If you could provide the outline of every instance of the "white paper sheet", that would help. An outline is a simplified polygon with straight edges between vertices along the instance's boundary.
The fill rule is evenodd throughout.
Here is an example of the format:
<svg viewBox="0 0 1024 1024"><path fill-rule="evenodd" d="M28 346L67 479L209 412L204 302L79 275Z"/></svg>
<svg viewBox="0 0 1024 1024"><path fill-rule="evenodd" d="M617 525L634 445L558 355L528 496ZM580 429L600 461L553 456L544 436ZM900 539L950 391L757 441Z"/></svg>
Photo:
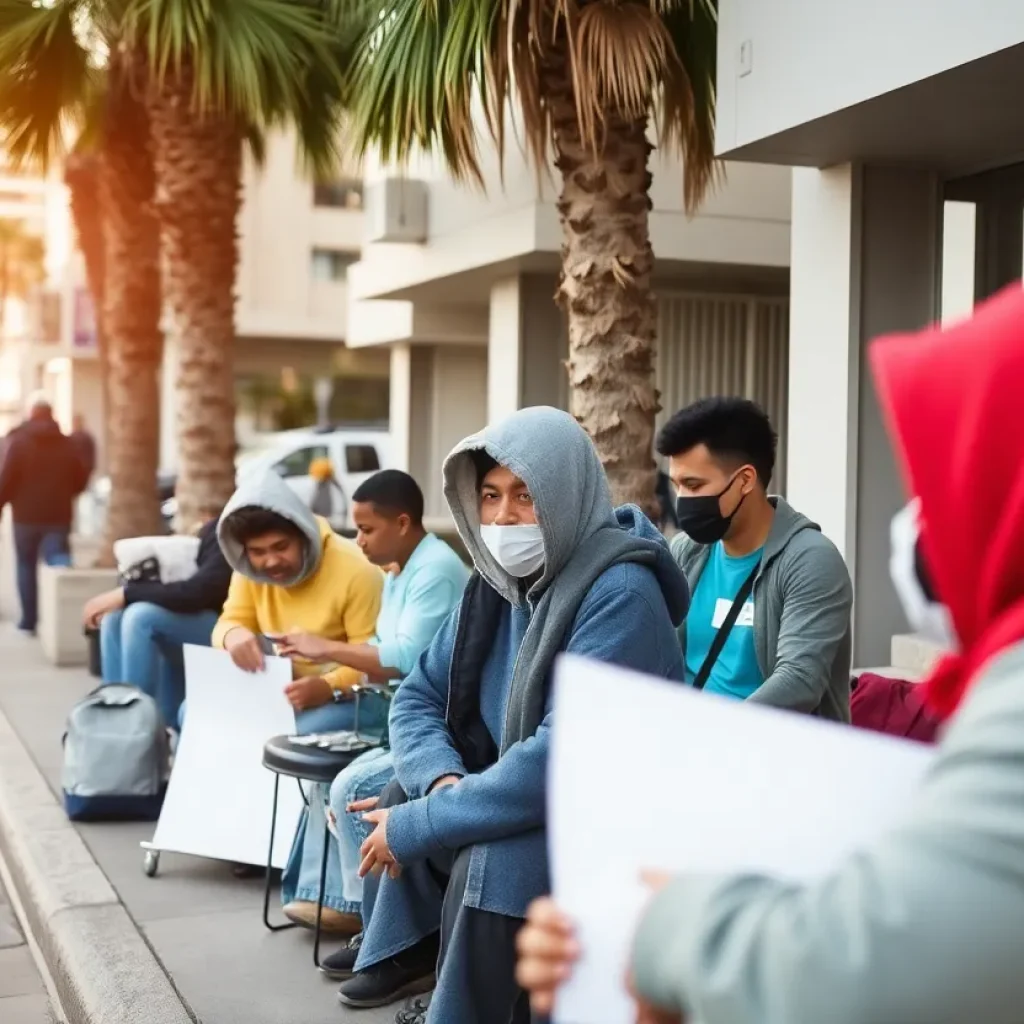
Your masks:
<svg viewBox="0 0 1024 1024"><path fill-rule="evenodd" d="M631 1006L623 985L636 921L648 896L638 880L642 870L693 871L754 871L797 879L811 879L832 870L844 856L886 832L905 811L935 753L930 747L801 716L720 698L578 658L564 657L557 665L549 821L553 886L556 899L576 924L584 955L560 995L555 1020L561 1024L632 1024Z"/></svg>
<svg viewBox="0 0 1024 1024"><path fill-rule="evenodd" d="M274 775L261 765L264 743L274 735L295 733L294 713L283 692L292 677L291 662L282 658L267 658L264 672L253 674L238 669L225 651L185 645L187 713L168 790L152 844L156 849L249 864L266 864L272 809ZM280 868L285 864L303 803L295 779L281 778L273 866Z"/></svg>

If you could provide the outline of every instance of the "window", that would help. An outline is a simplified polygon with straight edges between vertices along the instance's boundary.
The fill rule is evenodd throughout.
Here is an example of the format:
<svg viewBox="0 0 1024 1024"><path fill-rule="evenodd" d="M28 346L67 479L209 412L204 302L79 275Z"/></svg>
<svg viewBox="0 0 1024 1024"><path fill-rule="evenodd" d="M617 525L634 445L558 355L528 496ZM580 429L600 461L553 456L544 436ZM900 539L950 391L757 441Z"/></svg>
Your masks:
<svg viewBox="0 0 1024 1024"><path fill-rule="evenodd" d="M377 449L372 445L346 445L345 450L346 463L349 473L372 473L381 469Z"/></svg>
<svg viewBox="0 0 1024 1024"><path fill-rule="evenodd" d="M328 457L328 449L324 446L316 446L299 449L286 456L274 465L274 469L283 479L308 476L311 464L314 460Z"/></svg>
<svg viewBox="0 0 1024 1024"><path fill-rule="evenodd" d="M314 205L320 207L327 207L361 211L363 207L363 186L362 181L355 179L340 179L333 181L315 183L314 188Z"/></svg>
<svg viewBox="0 0 1024 1024"><path fill-rule="evenodd" d="M313 248L312 253L312 275L315 281L343 281L346 276L347 268L359 260L359 254L340 250Z"/></svg>

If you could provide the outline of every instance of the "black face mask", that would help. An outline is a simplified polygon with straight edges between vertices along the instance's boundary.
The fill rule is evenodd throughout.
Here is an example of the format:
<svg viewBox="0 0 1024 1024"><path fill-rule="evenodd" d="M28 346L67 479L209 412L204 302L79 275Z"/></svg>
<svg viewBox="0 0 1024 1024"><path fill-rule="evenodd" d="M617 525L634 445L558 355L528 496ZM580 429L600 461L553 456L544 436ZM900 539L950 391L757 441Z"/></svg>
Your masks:
<svg viewBox="0 0 1024 1024"><path fill-rule="evenodd" d="M747 495L743 495L733 512L727 517L722 514L719 502L721 497L727 493L736 481L738 475L733 477L722 491L715 495L679 496L676 501L676 512L679 528L698 544L713 544L723 539Z"/></svg>

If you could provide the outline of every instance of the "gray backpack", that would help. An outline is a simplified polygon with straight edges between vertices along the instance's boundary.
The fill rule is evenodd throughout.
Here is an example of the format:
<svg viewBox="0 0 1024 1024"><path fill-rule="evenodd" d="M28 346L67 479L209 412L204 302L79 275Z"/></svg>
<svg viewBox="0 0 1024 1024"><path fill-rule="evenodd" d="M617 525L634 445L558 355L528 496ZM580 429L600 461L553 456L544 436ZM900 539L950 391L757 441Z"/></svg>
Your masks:
<svg viewBox="0 0 1024 1024"><path fill-rule="evenodd" d="M170 739L155 700L139 688L126 684L108 684L96 689L74 706L68 717L64 743L62 782L66 812L71 820L156 820L159 816L170 771Z"/></svg>

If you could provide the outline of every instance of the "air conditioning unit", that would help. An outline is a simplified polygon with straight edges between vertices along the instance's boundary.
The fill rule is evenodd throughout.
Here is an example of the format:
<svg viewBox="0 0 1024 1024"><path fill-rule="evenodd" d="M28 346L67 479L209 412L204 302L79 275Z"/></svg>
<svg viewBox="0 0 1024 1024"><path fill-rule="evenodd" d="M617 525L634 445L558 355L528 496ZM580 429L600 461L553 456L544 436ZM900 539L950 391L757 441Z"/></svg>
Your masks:
<svg viewBox="0 0 1024 1024"><path fill-rule="evenodd" d="M367 188L365 208L367 241L373 243L404 243L421 244L427 241L428 233L427 206L427 183L421 180L393 177L375 182Z"/></svg>

